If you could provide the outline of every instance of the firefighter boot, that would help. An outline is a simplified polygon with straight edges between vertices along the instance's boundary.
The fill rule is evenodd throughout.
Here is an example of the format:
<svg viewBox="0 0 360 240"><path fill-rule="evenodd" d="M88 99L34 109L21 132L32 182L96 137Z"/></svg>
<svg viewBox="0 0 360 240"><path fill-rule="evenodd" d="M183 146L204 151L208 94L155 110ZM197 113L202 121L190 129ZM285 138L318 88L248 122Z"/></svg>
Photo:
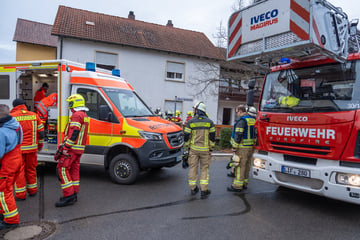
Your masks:
<svg viewBox="0 0 360 240"><path fill-rule="evenodd" d="M197 194L199 190L198 186L197 186L192 190L191 191L191 195L196 195Z"/></svg>
<svg viewBox="0 0 360 240"><path fill-rule="evenodd" d="M4 221L0 221L0 230L14 228L18 227L19 224L15 223L17 224L11 224L7 223Z"/></svg>
<svg viewBox="0 0 360 240"><path fill-rule="evenodd" d="M211 192L210 190L205 190L207 191L201 191L201 199L204 199L208 197L209 194L210 196Z"/></svg>
<svg viewBox="0 0 360 240"><path fill-rule="evenodd" d="M66 197L61 197L59 201L57 202L56 202L55 206L58 207L62 207L74 204L76 201L77 203L77 194L75 193L71 195Z"/></svg>

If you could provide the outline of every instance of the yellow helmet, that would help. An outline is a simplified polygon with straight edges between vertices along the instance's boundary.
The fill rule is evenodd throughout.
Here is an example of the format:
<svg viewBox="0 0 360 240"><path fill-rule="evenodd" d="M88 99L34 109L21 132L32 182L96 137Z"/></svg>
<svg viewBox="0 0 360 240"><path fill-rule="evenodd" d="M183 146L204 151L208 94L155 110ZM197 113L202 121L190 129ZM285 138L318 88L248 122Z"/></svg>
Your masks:
<svg viewBox="0 0 360 240"><path fill-rule="evenodd" d="M182 113L178 110L176 110L175 115L176 116L180 116L181 114Z"/></svg>
<svg viewBox="0 0 360 240"><path fill-rule="evenodd" d="M78 107L85 107L85 101L82 95L78 94L74 94L70 96L65 100L70 103L68 108L70 109Z"/></svg>
<svg viewBox="0 0 360 240"><path fill-rule="evenodd" d="M188 116L192 116L193 115L193 111L188 111L187 114Z"/></svg>

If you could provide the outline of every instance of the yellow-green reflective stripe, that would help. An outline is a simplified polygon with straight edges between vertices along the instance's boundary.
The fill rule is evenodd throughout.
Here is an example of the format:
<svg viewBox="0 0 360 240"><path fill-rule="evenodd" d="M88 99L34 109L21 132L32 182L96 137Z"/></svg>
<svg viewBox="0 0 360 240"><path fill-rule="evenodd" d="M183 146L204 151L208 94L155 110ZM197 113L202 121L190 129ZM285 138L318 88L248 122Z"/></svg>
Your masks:
<svg viewBox="0 0 360 240"><path fill-rule="evenodd" d="M2 208L4 212L9 212L9 210L5 200L4 192L0 192L0 200Z"/></svg>
<svg viewBox="0 0 360 240"><path fill-rule="evenodd" d="M210 128L210 126L211 126L209 122L193 122L195 123L190 123L190 127L192 128L199 127L205 127Z"/></svg>
<svg viewBox="0 0 360 240"><path fill-rule="evenodd" d="M73 183L72 181L73 185L78 186L80 185L80 181L73 181Z"/></svg>
<svg viewBox="0 0 360 240"><path fill-rule="evenodd" d="M200 184L208 184L208 180L200 180Z"/></svg>
<svg viewBox="0 0 360 240"><path fill-rule="evenodd" d="M35 184L27 184L27 186L25 186L29 189L38 187L37 186L37 183L33 183Z"/></svg>
<svg viewBox="0 0 360 240"><path fill-rule="evenodd" d="M70 183L62 184L61 185L62 190L63 189L67 188L72 187L72 182L68 182Z"/></svg>
<svg viewBox="0 0 360 240"><path fill-rule="evenodd" d="M36 144L34 145L28 145L19 147L22 149L20 150L28 150L37 149L38 146Z"/></svg>
<svg viewBox="0 0 360 240"><path fill-rule="evenodd" d="M189 133L191 133L191 129L186 127L184 130L184 132Z"/></svg>
<svg viewBox="0 0 360 240"><path fill-rule="evenodd" d="M70 182L67 177L66 172L66 168L62 167L61 168L61 174L65 184L69 182Z"/></svg>
<svg viewBox="0 0 360 240"><path fill-rule="evenodd" d="M36 115L26 115L22 116L18 116L14 118L18 121L32 120L36 120Z"/></svg>
<svg viewBox="0 0 360 240"><path fill-rule="evenodd" d="M74 126L80 128L81 126L82 125L78 122L70 122L70 126Z"/></svg>
<svg viewBox="0 0 360 240"><path fill-rule="evenodd" d="M4 218L9 218L17 215L18 214L18 210L16 207L16 209L10 212L8 211L4 211L4 215L3 213Z"/></svg>

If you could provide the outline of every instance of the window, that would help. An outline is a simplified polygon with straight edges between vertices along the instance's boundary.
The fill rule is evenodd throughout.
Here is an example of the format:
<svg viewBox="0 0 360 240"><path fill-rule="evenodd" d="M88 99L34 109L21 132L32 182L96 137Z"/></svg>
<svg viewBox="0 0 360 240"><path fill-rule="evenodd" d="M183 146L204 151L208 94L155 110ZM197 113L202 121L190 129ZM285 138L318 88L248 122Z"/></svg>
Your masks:
<svg viewBox="0 0 360 240"><path fill-rule="evenodd" d="M96 52L96 67L102 68L104 69L111 70L117 68L118 56L117 54L108 53L100 52Z"/></svg>
<svg viewBox="0 0 360 240"><path fill-rule="evenodd" d="M10 98L9 81L9 75L0 75L0 86L3 86L0 89L0 99L8 99Z"/></svg>
<svg viewBox="0 0 360 240"><path fill-rule="evenodd" d="M178 101L166 100L165 103L165 114L168 115L174 115L174 114L176 111L177 110L181 112L182 112L183 107L183 103L182 101Z"/></svg>
<svg viewBox="0 0 360 240"><path fill-rule="evenodd" d="M167 80L171 80L184 81L184 63L168 62L167 63L167 67L166 78Z"/></svg>
<svg viewBox="0 0 360 240"><path fill-rule="evenodd" d="M90 109L87 112L88 117L99 120L113 122L118 122L118 120L113 116L115 116L112 112L108 106L107 102L104 99L97 91L89 89L79 88L77 91L78 94L80 94L84 97L86 106ZM104 118L104 112L106 112L105 116Z"/></svg>
<svg viewBox="0 0 360 240"><path fill-rule="evenodd" d="M153 114L149 108L146 105L138 96L135 92L130 90L120 89L105 88L103 89L112 102L124 117L140 117L153 116Z"/></svg>
<svg viewBox="0 0 360 240"><path fill-rule="evenodd" d="M355 85L356 75L355 66L355 61L342 64L338 63L295 69L286 69L281 71L273 72L267 75L262 97L261 106L261 111L292 112L325 112L346 111L354 108L359 105L359 98L355 93Z"/></svg>

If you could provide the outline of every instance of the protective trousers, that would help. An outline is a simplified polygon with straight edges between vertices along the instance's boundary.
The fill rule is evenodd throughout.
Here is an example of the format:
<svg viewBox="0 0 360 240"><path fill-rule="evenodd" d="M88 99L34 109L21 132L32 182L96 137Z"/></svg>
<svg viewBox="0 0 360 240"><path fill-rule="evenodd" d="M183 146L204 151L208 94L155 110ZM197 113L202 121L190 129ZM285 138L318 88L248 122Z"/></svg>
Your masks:
<svg viewBox="0 0 360 240"><path fill-rule="evenodd" d="M13 150L5 154L1 160L0 181L0 200L1 212L4 217L4 222L11 224L15 224L19 223L19 216L18 211L13 193L13 187L21 166L21 154L20 145L17 145Z"/></svg>
<svg viewBox="0 0 360 240"><path fill-rule="evenodd" d="M236 189L242 189L244 185L246 188L249 180L249 177L250 167L253 151L254 153L254 148L252 147L250 148L239 148L235 153L240 159L239 165L234 168L235 177L232 186Z"/></svg>
<svg viewBox="0 0 360 240"><path fill-rule="evenodd" d="M26 153L22 152L22 158L21 169L15 183L15 196L20 199L25 199L26 197L26 191L30 194L35 194L37 191L37 175L36 171L37 163L37 153L35 152Z"/></svg>
<svg viewBox="0 0 360 240"><path fill-rule="evenodd" d="M58 166L57 164L57 169L59 177L63 195L63 197L66 197L79 192L80 178L79 174L80 166L80 162L81 154L76 154L70 150L68 153L71 156L67 157L63 156L65 158L63 159L59 159Z"/></svg>
<svg viewBox="0 0 360 240"><path fill-rule="evenodd" d="M200 164L200 190L203 191L207 191L208 189L209 177L209 168L211 161L211 156L208 151L196 151L192 149L190 149L188 162L189 164L189 174L188 183L190 187L191 191L195 189L197 185L198 176L198 172L199 162Z"/></svg>

